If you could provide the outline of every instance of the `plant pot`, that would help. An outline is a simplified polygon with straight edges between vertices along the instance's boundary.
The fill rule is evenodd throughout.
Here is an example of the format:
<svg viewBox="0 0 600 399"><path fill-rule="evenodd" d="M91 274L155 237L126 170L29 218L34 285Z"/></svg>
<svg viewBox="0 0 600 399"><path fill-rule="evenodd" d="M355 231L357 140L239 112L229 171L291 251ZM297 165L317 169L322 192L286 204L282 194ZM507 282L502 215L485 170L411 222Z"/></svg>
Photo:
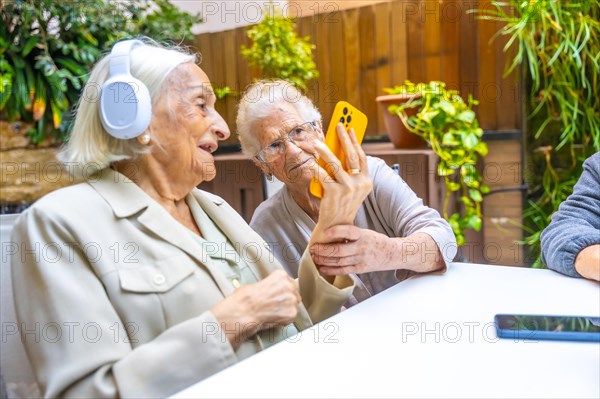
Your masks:
<svg viewBox="0 0 600 399"><path fill-rule="evenodd" d="M399 117L391 114L388 110L389 106L404 103L412 99L420 96L420 94L413 95L411 94L401 94L397 95L390 95L378 96L376 100L382 108L384 116L384 120L388 136L396 148L427 148L427 142L419 136L409 131L404 125ZM417 108L407 110L408 117L415 115L417 112Z"/></svg>

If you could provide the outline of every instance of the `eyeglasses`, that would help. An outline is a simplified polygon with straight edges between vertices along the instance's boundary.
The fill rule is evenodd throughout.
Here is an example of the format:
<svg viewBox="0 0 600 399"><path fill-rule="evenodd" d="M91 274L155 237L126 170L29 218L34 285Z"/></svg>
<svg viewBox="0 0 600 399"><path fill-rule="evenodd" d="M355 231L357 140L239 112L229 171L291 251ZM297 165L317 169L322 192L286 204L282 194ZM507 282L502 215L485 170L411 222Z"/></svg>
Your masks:
<svg viewBox="0 0 600 399"><path fill-rule="evenodd" d="M318 133L321 125L316 121L304 123L295 127L288 132L286 136L272 142L267 146L262 149L256 154L255 158L264 163L269 163L274 161L286 153L286 142L288 141L294 143L311 141L318 138Z"/></svg>

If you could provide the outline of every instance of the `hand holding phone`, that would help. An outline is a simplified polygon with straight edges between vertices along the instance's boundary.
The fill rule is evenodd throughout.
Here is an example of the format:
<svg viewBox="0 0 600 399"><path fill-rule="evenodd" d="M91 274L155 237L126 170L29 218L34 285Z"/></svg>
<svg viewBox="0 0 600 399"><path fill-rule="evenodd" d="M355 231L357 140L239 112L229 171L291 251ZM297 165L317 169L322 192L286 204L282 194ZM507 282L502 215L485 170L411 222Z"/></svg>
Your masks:
<svg viewBox="0 0 600 399"><path fill-rule="evenodd" d="M343 168L347 171L346 157L341 144L338 138L336 130L338 123L342 123L347 131L353 128L358 143L362 143L368 122L367 116L349 103L344 101L341 101L336 104L325 138L325 144L340 161ZM311 194L319 198L323 197L323 188L321 184L317 179L313 178L310 184L310 190ZM327 166L324 161L320 159L318 164L329 173Z"/></svg>

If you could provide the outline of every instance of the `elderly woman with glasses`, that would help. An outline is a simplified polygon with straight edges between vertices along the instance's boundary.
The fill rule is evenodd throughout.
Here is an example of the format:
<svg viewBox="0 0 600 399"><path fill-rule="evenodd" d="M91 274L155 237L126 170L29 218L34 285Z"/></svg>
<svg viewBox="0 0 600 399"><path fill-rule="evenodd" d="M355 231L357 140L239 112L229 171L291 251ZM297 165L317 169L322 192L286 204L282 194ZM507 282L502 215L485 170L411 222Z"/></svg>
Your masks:
<svg viewBox="0 0 600 399"><path fill-rule="evenodd" d="M310 100L285 81L262 81L248 86L238 108L237 129L243 152L271 179L272 175L285 184L283 188L257 208L250 224L269 244L275 255L291 276L297 276L301 256L308 247L322 274L332 276L351 274L355 277L357 288L348 306L385 289L414 273L423 273L445 269L447 263L453 259L457 250L455 238L449 224L434 210L426 206L399 176L380 159L367 156L367 167L373 183L373 189L360 207L356 216L350 224L334 226L326 231L329 243L311 243L310 236L324 212L337 211L324 208L321 200L310 194L309 187L312 176L310 169L319 155L313 148L324 139L320 114ZM338 133L344 133L343 125L338 125ZM325 193L330 188L324 184Z"/></svg>
<svg viewBox="0 0 600 399"><path fill-rule="evenodd" d="M308 250L301 258L298 282L293 280L270 254L267 245L223 199L195 188L215 177L213 152L231 133L215 107L216 98L208 77L196 63L196 56L180 49L162 47L146 40L121 42L92 69L87 89L104 88L99 102L84 96L78 105L74 127L63 156L71 166L88 172L85 182L47 194L19 217L13 231L12 241L21 251L12 251L10 259L17 317L29 359L44 397L84 397L103 398L126 397L167 397L338 312L351 294L354 284L349 276L321 277ZM323 211L312 233L311 243L329 242L328 229L339 224L349 224L372 186L367 172L351 176L339 169L321 203ZM342 132L343 146L354 156L352 167L365 169L366 157L354 138ZM304 147L335 163L334 155L322 144ZM312 164L312 172L323 181L326 173ZM131 84L140 96L132 98Z"/></svg>

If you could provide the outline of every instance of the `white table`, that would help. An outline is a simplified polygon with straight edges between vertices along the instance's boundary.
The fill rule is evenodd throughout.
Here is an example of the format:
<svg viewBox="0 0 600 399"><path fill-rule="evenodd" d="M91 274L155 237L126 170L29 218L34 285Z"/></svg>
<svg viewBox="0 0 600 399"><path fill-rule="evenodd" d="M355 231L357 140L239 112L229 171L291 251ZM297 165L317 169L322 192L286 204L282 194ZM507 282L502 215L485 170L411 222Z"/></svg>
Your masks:
<svg viewBox="0 0 600 399"><path fill-rule="evenodd" d="M569 398L600 397L600 344L590 343L542 341L531 342L497 339L493 325L493 316L498 313L517 313L600 316L600 285L594 282L566 277L552 271L458 263L451 265L445 275L428 275L410 279L301 333L300 337L281 343L231 367L177 394L175 398L221 397L258 397L263 398L286 397L518 397Z"/></svg>

